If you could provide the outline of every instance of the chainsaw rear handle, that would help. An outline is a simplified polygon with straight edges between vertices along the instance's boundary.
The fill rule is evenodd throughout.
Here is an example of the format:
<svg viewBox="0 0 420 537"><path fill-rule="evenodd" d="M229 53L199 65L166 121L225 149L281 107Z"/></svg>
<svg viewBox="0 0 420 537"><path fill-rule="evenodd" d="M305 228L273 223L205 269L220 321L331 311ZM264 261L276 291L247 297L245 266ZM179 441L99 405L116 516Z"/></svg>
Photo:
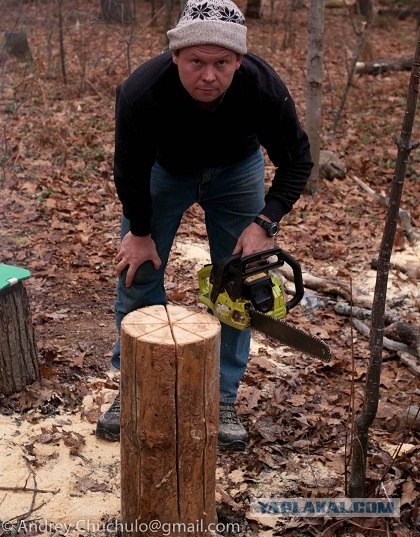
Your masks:
<svg viewBox="0 0 420 537"><path fill-rule="evenodd" d="M281 250L284 261L292 268L293 274L293 278L295 290L293 297L285 304L287 312L296 306L302 299L304 295L304 287L302 274L301 267L298 261L285 251Z"/></svg>
<svg viewBox="0 0 420 537"><path fill-rule="evenodd" d="M262 270L270 270L283 265L285 263L290 266L293 272L293 278L295 290L293 296L285 305L287 311L289 311L297 305L302 299L304 295L304 288L301 268L299 262L289 254L280 248L274 248L269 250L246 256L241 259L241 264L242 274L248 276L259 272ZM264 263L254 265L260 261L264 261ZM276 260L270 260L271 257L276 257Z"/></svg>
<svg viewBox="0 0 420 537"><path fill-rule="evenodd" d="M243 277L247 277L262 271L267 271L281 266L285 263L291 267L293 274L295 291L293 297L285 305L287 312L295 306L302 300L304 293L304 289L301 269L300 265L291 255L279 248L275 248L242 257L240 253L229 258L214 266L213 279L213 287L211 299L214 302L219 294L225 286L227 282L231 282L229 289L229 294L234 301L239 298L241 293ZM277 258L274 260L269 260L273 257Z"/></svg>

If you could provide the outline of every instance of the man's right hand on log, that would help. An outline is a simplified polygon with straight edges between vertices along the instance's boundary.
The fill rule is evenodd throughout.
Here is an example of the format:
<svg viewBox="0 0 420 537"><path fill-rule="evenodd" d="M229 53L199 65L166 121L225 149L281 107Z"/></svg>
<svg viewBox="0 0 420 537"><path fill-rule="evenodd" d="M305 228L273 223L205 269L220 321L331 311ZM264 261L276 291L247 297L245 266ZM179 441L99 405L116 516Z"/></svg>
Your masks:
<svg viewBox="0 0 420 537"><path fill-rule="evenodd" d="M142 236L138 236L134 235L130 232L128 232L121 242L120 249L116 257L117 265L117 274L119 275L128 267L125 283L127 288L131 286L138 267L147 261L151 261L156 270L160 267L161 261L157 252L155 243L151 236L152 235Z"/></svg>

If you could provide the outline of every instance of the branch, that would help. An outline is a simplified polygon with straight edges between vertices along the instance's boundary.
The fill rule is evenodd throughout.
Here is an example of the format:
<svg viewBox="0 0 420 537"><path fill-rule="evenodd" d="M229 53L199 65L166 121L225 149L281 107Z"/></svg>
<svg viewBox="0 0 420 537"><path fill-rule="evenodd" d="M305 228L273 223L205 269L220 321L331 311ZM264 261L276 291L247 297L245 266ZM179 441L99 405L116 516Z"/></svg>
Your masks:
<svg viewBox="0 0 420 537"><path fill-rule="evenodd" d="M411 372L420 377L420 366L418 362L411 354L403 352L399 352L398 355L402 363L404 363L408 368Z"/></svg>
<svg viewBox="0 0 420 537"><path fill-rule="evenodd" d="M60 490L60 489L53 490L33 488L24 486L24 487L2 486L0 486L0 490L2 491L21 492L28 492L43 493L47 493L56 494L61 491Z"/></svg>
<svg viewBox="0 0 420 537"><path fill-rule="evenodd" d="M338 296L349 302L368 309L372 308L372 296L366 295L360 293L356 295L353 289L353 296L347 283L339 278L326 279L312 274L308 272L303 272L303 281L305 289L309 289L317 291L326 295L330 295L336 298ZM291 268L287 266L284 266L277 270L289 281L294 282L294 276Z"/></svg>
<svg viewBox="0 0 420 537"><path fill-rule="evenodd" d="M363 49L364 44L368 29L368 25L364 22L360 31L357 36L357 41L356 48L354 52L350 68L348 75L347 82L342 95L339 106L336 112L333 123L332 129L333 133L335 133L343 111L345 106L346 101L352 82L356 69L356 65Z"/></svg>
<svg viewBox="0 0 420 537"><path fill-rule="evenodd" d="M411 244L415 244L420 238L420 233L412 226L411 221L411 216L409 211L399 208L398 211L398 216L402 227L407 238ZM351 176L354 181L364 190L373 197L378 200L383 207L388 208L389 206L389 198L385 196L379 194L372 189L372 188L359 178L355 176Z"/></svg>
<svg viewBox="0 0 420 537"><path fill-rule="evenodd" d="M334 305L334 310L337 314L345 316L351 316L358 319L363 320L371 320L372 314L372 310L355 306L351 306L348 302L343 301L339 301ZM385 324L390 325L398 321L398 317L391 312L389 314L385 314L384 320Z"/></svg>

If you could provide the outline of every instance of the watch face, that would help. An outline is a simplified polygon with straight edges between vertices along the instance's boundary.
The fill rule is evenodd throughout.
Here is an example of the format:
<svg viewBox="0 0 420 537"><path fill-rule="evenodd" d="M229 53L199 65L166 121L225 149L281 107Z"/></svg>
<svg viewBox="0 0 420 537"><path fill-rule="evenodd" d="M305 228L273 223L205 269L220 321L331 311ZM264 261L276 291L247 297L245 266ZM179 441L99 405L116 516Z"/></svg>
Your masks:
<svg viewBox="0 0 420 537"><path fill-rule="evenodd" d="M273 237L277 235L279 229L279 225L277 223L273 223L270 225L270 229L268 230L269 234L269 235Z"/></svg>

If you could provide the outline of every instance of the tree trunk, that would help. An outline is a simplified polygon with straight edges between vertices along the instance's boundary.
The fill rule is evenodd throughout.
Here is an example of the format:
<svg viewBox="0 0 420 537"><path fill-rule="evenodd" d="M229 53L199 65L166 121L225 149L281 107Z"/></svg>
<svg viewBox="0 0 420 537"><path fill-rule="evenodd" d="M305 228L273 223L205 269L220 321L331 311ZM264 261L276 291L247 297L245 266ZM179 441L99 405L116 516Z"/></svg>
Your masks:
<svg viewBox="0 0 420 537"><path fill-rule="evenodd" d="M123 534L132 537L151 535L161 537L171 534L207 537L211 535L209 525L216 523L215 492L215 477L217 450L219 389L219 366L220 324L213 316L177 306L148 306L125 316L122 324L121 345L121 493ZM159 520L160 529L151 533L150 523Z"/></svg>
<svg viewBox="0 0 420 537"><path fill-rule="evenodd" d="M323 46L324 24L324 0L311 0L309 15L308 46L307 96L306 113L306 129L308 134L311 150L311 154L314 165L306 189L310 192L316 192L319 174L321 135L322 86L323 70Z"/></svg>
<svg viewBox="0 0 420 537"><path fill-rule="evenodd" d="M356 4L357 8L357 11L365 20L370 22L372 18L373 12L373 0L357 0Z"/></svg>
<svg viewBox="0 0 420 537"><path fill-rule="evenodd" d="M101 0L101 12L103 20L107 23L130 24L135 22L135 15L134 4L133 0Z"/></svg>
<svg viewBox="0 0 420 537"><path fill-rule="evenodd" d="M398 152L389 200L389 204L379 253L377 275L372 312L372 327L370 335L370 359L367 373L363 405L355 420L352 447L351 475L349 481L349 497L365 497L366 468L369 428L376 415L378 405L384 331L384 317L390 261L395 235L408 158L411 151L417 144L411 144L411 136L415 114L418 93L420 73L420 31L417 38L417 44L409 86L406 109L400 136L397 142Z"/></svg>
<svg viewBox="0 0 420 537"><path fill-rule="evenodd" d="M246 18L255 19L260 19L261 17L262 11L261 0L248 0L245 15Z"/></svg>
<svg viewBox="0 0 420 537"><path fill-rule="evenodd" d="M26 291L22 283L18 283L3 290L0 294L0 395L7 395L21 391L25 386L40 378L34 332L31 319L29 303Z"/></svg>
<svg viewBox="0 0 420 537"><path fill-rule="evenodd" d="M16 57L19 60L27 62L31 64L33 60L30 48L28 43L27 36L26 32L22 31L15 32L5 32L5 49L9 55Z"/></svg>

